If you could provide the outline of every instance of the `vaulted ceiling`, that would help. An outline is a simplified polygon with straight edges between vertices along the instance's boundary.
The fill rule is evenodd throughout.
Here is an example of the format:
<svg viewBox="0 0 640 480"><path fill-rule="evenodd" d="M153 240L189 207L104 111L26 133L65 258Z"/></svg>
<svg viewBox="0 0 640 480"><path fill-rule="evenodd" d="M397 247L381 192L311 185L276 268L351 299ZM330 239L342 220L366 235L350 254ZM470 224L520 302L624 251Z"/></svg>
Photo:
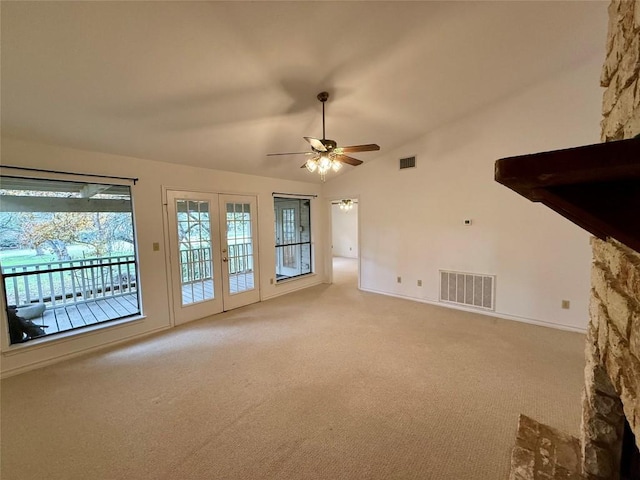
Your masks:
<svg viewBox="0 0 640 480"><path fill-rule="evenodd" d="M332 95L326 105L327 136L344 145L378 142L382 151L353 155L367 162L442 125L598 56L604 59L604 42L607 18L605 2L181 2L2 2L1 7L1 125L3 135L72 147L215 169L307 181L319 181L319 177L299 168L305 157L266 157L265 153L309 150L303 136L322 137L321 106L315 95L325 89Z"/></svg>

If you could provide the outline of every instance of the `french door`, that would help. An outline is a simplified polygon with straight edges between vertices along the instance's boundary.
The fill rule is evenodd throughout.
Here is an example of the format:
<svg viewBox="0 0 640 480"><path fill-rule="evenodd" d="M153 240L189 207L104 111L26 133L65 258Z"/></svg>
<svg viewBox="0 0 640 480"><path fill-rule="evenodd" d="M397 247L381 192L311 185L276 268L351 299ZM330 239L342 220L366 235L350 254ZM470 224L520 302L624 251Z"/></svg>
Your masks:
<svg viewBox="0 0 640 480"><path fill-rule="evenodd" d="M219 195L221 231L221 240L223 269L223 309L228 310L260 301L258 269L257 238L257 202L255 196L228 195Z"/></svg>
<svg viewBox="0 0 640 480"><path fill-rule="evenodd" d="M259 301L260 297L258 275L257 234L256 222L257 204L255 196L217 194L168 190L167 195L168 219L170 243L171 275L171 287L173 299L175 323L179 324Z"/></svg>

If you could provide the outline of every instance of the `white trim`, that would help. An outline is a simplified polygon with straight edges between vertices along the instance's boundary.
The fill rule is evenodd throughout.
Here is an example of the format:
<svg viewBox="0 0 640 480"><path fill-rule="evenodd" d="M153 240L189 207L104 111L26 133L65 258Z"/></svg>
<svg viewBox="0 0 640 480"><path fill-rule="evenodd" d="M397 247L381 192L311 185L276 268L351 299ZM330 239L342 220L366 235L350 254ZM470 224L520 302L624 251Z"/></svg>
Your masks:
<svg viewBox="0 0 640 480"><path fill-rule="evenodd" d="M466 308L453 304L424 299L370 289L362 288L360 290L367 292L408 300L461 311L492 317L540 326L548 327L560 330L569 331L582 334L586 333L586 327L583 328L574 326L528 318L514 315L504 314L494 311L481 310L472 308Z"/></svg>
<svg viewBox="0 0 640 480"><path fill-rule="evenodd" d="M230 190L231 191L223 190L214 190L206 188L197 188L195 189L191 187L186 186L178 187L180 186L161 185L162 195L162 201L165 205L167 201L167 191L184 191L194 193L204 193L220 195L220 194L225 195L225 194L232 195L241 195L254 196L259 197L261 193L255 192L250 192Z"/></svg>
<svg viewBox="0 0 640 480"><path fill-rule="evenodd" d="M135 316L105 321L76 329L72 329L30 340L26 342L13 344L2 351L2 356L11 356L29 351L47 347L58 344L67 342L85 336L91 336L109 329L113 329L127 325L146 318L144 315L135 315Z"/></svg>
<svg viewBox="0 0 640 480"><path fill-rule="evenodd" d="M134 340L141 339L145 337L172 328L169 326L164 326L142 333L132 334L112 341L104 342L99 345L83 348L67 354L58 355L54 357L43 360L30 363L14 368L2 371L0 375L2 379L6 378L50 365L59 363L63 361L98 351Z"/></svg>
<svg viewBox="0 0 640 480"><path fill-rule="evenodd" d="M300 280L318 275L316 272L311 272L303 274L302 274L291 277L284 278L280 280L276 279L274 284L277 288L278 285L281 285L293 282Z"/></svg>
<svg viewBox="0 0 640 480"><path fill-rule="evenodd" d="M302 277L296 277L292 278L288 281L281 282L280 285L288 285L295 284L295 280L300 280L309 278L309 276L317 277L315 282L307 284L297 286L297 288L291 288L284 291L263 297L261 301L264 301L272 299L291 293L320 285L324 283L319 275L315 273L311 273Z"/></svg>

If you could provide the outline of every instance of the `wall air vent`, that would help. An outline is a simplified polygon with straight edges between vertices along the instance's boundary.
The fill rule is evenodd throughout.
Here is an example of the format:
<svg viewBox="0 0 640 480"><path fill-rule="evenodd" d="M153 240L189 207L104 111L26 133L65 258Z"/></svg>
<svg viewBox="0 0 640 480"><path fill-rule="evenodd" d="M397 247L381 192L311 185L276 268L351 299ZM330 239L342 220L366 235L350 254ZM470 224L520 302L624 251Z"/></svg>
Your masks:
<svg viewBox="0 0 640 480"><path fill-rule="evenodd" d="M440 301L475 308L486 310L494 310L495 292L495 281L496 277L491 275L484 275L440 270Z"/></svg>
<svg viewBox="0 0 640 480"><path fill-rule="evenodd" d="M415 168L416 166L416 158L417 157L413 156L412 157L402 158L399 161L400 169Z"/></svg>

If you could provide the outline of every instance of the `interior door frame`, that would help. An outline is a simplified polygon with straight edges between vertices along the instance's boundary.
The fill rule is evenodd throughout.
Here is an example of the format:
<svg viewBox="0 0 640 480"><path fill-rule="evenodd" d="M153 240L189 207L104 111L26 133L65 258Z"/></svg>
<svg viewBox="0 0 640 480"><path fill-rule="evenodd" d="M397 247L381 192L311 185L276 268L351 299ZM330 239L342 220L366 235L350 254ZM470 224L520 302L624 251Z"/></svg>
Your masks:
<svg viewBox="0 0 640 480"><path fill-rule="evenodd" d="M169 220L168 197L169 192L183 192L202 195L210 195L217 198L216 204L219 211L219 201L223 195L231 195L249 197L255 198L256 209L254 237L255 237L255 251L258 252L259 246L259 230L260 220L258 216L260 198L257 193L243 192L218 192L202 189L196 189L173 186L162 186L163 222L164 252L166 270L168 273L166 283L170 325L172 327L188 322L180 322L176 320L175 309L175 302L173 290L174 272L172 268L171 233L171 223ZM259 274L259 261L254 263L255 278L254 280L258 298L254 301L262 301L262 297L261 280ZM213 315L226 311L223 304L223 308L220 312L212 313L204 316ZM221 219L218 211L218 225ZM223 264L221 254L219 264Z"/></svg>
<svg viewBox="0 0 640 480"><path fill-rule="evenodd" d="M358 250L357 263L357 275L358 289L362 288L361 272L362 246L361 222L362 208L362 202L359 194L351 194L353 195L333 196L326 198L327 226L327 230L325 254L325 267L327 282L333 284L333 223L332 218L333 214L332 203L348 198L357 201L358 205L357 222L357 246Z"/></svg>

